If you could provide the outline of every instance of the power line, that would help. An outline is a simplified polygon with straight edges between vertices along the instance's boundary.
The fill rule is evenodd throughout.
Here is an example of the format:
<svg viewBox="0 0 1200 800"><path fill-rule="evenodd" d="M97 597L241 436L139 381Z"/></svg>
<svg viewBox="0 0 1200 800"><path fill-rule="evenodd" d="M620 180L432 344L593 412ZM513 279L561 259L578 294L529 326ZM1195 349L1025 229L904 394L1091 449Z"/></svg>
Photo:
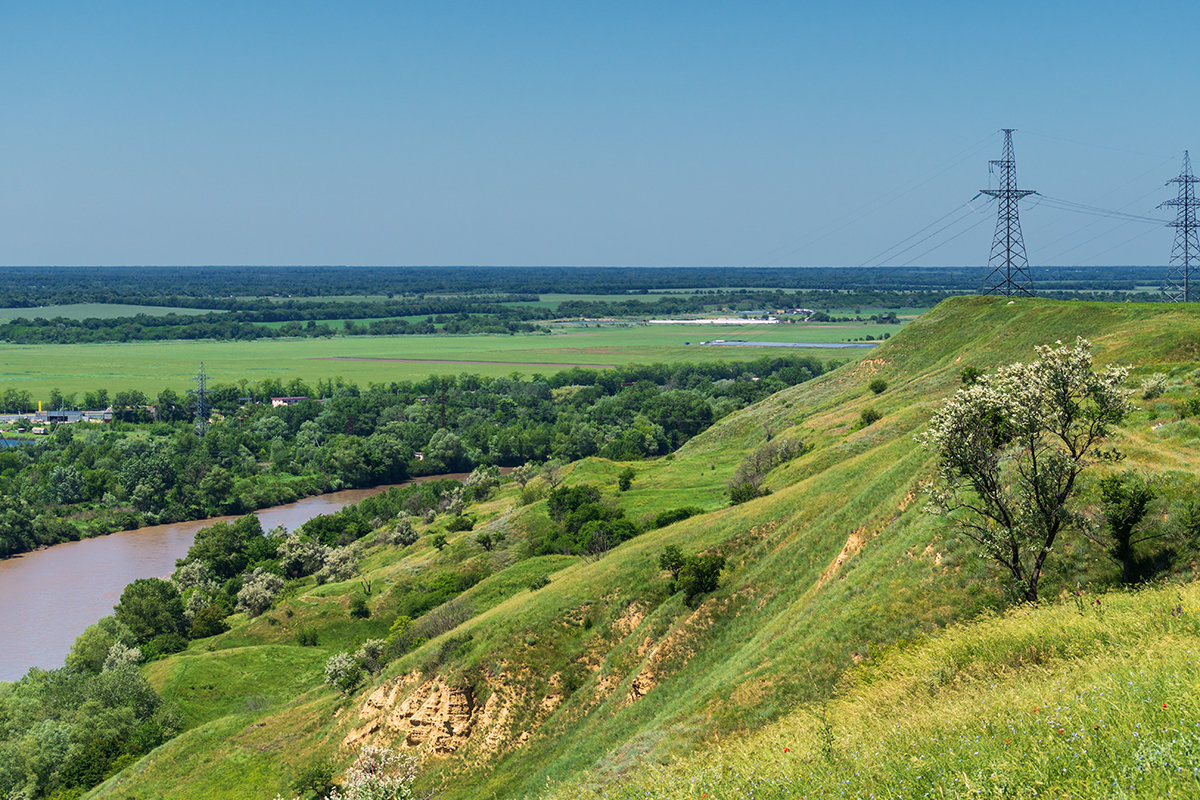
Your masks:
<svg viewBox="0 0 1200 800"><path fill-rule="evenodd" d="M984 283L982 294L1003 294L1010 297L1015 294L1029 296L1034 295L1025 246L1019 220L1018 200L1036 192L1017 188L1015 153L1012 141L1013 129L1004 129L1004 148L1002 158L988 163L993 167L999 167L1001 189L982 189L981 193L997 199L997 223L989 259L990 272Z"/></svg>
<svg viewBox="0 0 1200 800"><path fill-rule="evenodd" d="M1193 262L1200 258L1200 239L1197 235L1196 199L1193 186L1198 180L1191 172L1189 152L1185 150L1180 174L1168 182L1179 185L1176 199L1163 202L1159 207L1173 207L1177 209L1176 220L1165 224L1176 229L1176 236L1173 244L1169 270L1165 280L1163 293L1169 302L1191 302L1190 282Z"/></svg>

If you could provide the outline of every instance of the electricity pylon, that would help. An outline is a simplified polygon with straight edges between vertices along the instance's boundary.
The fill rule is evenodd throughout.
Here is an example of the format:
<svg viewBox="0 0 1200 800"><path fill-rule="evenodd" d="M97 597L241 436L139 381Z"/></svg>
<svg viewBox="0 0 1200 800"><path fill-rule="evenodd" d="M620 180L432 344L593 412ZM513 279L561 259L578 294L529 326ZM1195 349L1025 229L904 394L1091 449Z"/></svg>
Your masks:
<svg viewBox="0 0 1200 800"><path fill-rule="evenodd" d="M1177 198L1164 202L1159 207L1173 207L1177 209L1176 219L1166 225L1177 229L1173 245L1169 269L1164 285L1163 294L1168 302L1192 302L1191 281L1192 264L1200 258L1200 239L1197 234L1196 203L1193 185L1199 180L1191 174L1189 153L1185 150L1181 174L1167 183L1179 183Z"/></svg>
<svg viewBox="0 0 1200 800"><path fill-rule="evenodd" d="M1034 293L1018 213L1018 200L1036 192L1016 189L1016 169L1012 135L1013 129L1002 129L1005 135L1003 157L989 162L991 167L1000 169L1000 188L980 190L982 194L998 199L998 219L989 259L990 272L981 291L982 294L1024 295L1031 297Z"/></svg>

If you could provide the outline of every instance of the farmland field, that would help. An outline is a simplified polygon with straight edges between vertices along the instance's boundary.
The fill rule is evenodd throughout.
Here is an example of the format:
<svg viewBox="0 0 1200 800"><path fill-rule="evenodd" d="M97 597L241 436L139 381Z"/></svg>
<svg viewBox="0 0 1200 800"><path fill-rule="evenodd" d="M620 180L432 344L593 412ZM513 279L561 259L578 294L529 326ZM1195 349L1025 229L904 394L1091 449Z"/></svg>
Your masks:
<svg viewBox="0 0 1200 800"><path fill-rule="evenodd" d="M86 319L90 318L107 319L144 314L154 316L173 313L180 315L200 315L214 312L206 309L184 308L160 306L107 303L79 303L72 304L9 308L0 308L0 322L19 318L32 319L36 318L53 319L59 317L70 319Z"/></svg>
<svg viewBox="0 0 1200 800"><path fill-rule="evenodd" d="M418 379L433 374L473 373L483 375L551 373L573 364L606 365L661 362L740 360L798 354L820 359L853 360L862 357L866 350L807 349L793 352L772 348L699 347L699 341L717 338L734 340L834 342L897 331L898 325L780 325L712 326L668 325L566 329L550 335L500 335L349 337L239 341L185 341L112 343L77 345L0 345L0 387L31 391L35 400L45 397L53 387L69 393L105 388L114 391L132 388L154 393L165 387L187 390L202 360L212 382L231 383L243 378L254 381L270 378L315 380L339 376L361 384ZM340 359L425 359L417 363Z"/></svg>

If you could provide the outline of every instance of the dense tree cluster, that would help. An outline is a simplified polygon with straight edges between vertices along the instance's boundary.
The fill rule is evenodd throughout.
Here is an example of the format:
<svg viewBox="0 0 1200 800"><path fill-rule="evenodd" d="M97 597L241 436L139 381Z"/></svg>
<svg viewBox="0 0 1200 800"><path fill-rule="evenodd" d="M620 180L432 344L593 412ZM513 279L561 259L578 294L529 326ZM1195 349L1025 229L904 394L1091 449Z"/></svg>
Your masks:
<svg viewBox="0 0 1200 800"><path fill-rule="evenodd" d="M58 542L137 526L245 512L333 489L399 482L412 475L466 472L479 465L511 466L554 459L569 461L592 455L625 460L670 453L720 417L783 388L823 373L825 365L808 357L782 356L737 363L631 366L608 370L571 369L551 376L485 378L469 375L372 386L366 389L332 380L310 386L299 381L214 386L209 398L221 416L202 438L194 435L186 402L168 389L153 399L155 423L130 425L151 418L144 394L129 391L116 395L119 422L112 426L60 425L53 434L26 446L0 451L0 557ZM308 396L312 399L279 408L247 397Z"/></svg>
<svg viewBox="0 0 1200 800"><path fill-rule="evenodd" d="M442 293L493 296L497 293L638 293L654 290L720 289L725 286L840 291L852 290L908 292L921 291L976 292L986 277L986 267L883 267L868 269L837 267L803 268L705 267L646 269L642 267L217 267L12 267L1 270L0 308L73 303L133 303L196 308L229 308L246 298L287 298L367 295L392 297ZM1038 291L1133 292L1139 287L1160 283L1162 267L1101 267L1061 266L1039 268Z"/></svg>

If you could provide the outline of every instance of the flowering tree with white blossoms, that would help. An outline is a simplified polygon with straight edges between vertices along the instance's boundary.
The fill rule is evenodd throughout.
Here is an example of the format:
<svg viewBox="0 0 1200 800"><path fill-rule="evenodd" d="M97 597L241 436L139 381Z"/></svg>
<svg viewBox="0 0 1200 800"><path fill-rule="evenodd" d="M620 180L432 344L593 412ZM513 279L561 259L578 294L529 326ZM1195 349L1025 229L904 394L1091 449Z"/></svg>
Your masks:
<svg viewBox="0 0 1200 800"><path fill-rule="evenodd" d="M412 784L416 776L416 759L402 755L387 748L368 745L362 748L355 762L346 772L341 786L333 788L326 796L326 800L410 800L414 797ZM278 794L274 800L284 800Z"/></svg>
<svg viewBox="0 0 1200 800"><path fill-rule="evenodd" d="M917 438L938 455L939 479L930 491L932 511L948 515L963 534L980 545L984 554L1009 571L1014 588L1026 601L1036 602L1045 563L1060 533L1080 526L1080 516L1069 507L1080 473L1096 462L1121 458L1114 449L1102 449L1102 444L1129 411L1127 395L1121 387L1129 368L1112 366L1100 371L1093 370L1090 343L1079 337L1073 345L1038 346L1036 361L1005 366L957 392L934 416L929 430Z"/></svg>

